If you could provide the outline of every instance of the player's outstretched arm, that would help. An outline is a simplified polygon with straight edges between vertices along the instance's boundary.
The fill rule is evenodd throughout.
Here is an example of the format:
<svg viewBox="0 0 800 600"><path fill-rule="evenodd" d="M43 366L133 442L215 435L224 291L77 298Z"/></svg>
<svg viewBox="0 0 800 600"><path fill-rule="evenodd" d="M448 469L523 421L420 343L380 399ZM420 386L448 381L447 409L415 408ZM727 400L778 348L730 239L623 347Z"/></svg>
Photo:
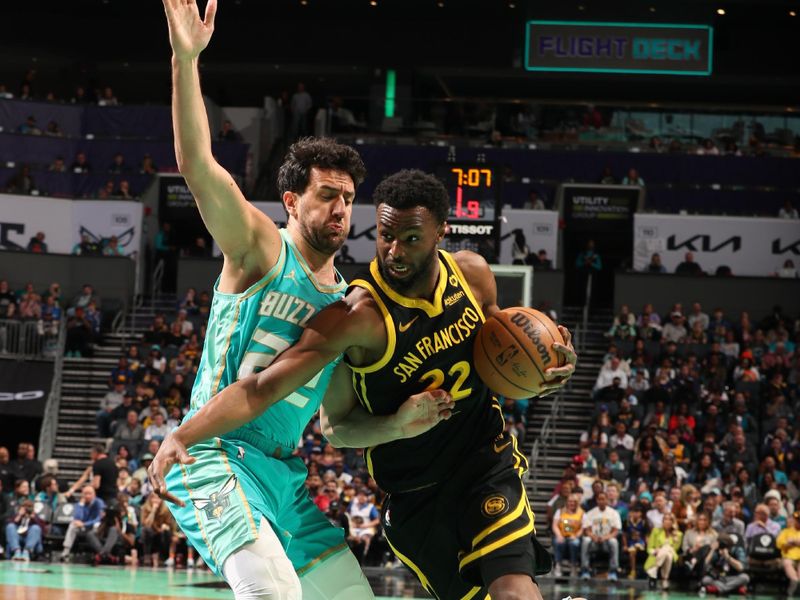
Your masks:
<svg viewBox="0 0 800 600"><path fill-rule="evenodd" d="M202 441L223 435L246 424L262 414L267 408L306 384L324 367L352 346L359 344L365 337L357 312L346 298L328 306L311 321L298 342L280 355L267 369L231 384L215 396L190 419L185 421L164 440L148 470L148 476L156 493L175 503L177 499L166 492L165 476L174 464L193 462L187 451L189 447Z"/></svg>
<svg viewBox="0 0 800 600"><path fill-rule="evenodd" d="M214 29L217 0L209 0L202 20L195 0L163 0L169 28L169 36L172 49L172 77L173 83L172 112L177 164L195 198L204 222L225 256L234 268L265 272L276 262L280 251L280 236L276 225L267 217L247 202L233 178L213 157L209 125L200 85L198 67L199 56L208 44Z"/></svg>
<svg viewBox="0 0 800 600"><path fill-rule="evenodd" d="M352 385L352 373L345 363L340 363L335 370L323 402L320 413L322 432L334 447L364 448L401 439L415 437L427 431L452 415L453 401L447 391L439 389L424 392L409 397L394 414L382 416L371 414L358 403Z"/></svg>

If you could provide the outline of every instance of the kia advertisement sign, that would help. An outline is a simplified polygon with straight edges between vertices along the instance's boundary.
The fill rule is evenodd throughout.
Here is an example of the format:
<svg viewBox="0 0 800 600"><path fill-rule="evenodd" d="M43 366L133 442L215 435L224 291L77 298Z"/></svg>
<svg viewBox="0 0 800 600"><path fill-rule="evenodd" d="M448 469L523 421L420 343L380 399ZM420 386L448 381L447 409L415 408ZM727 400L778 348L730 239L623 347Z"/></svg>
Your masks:
<svg viewBox="0 0 800 600"><path fill-rule="evenodd" d="M0 415L6 416L43 417L46 403L52 383L54 366L52 362L27 360L26 361L0 360Z"/></svg>
<svg viewBox="0 0 800 600"><path fill-rule="evenodd" d="M769 276L778 271L787 259L792 260L796 267L800 264L800 221L787 219L768 218L724 217L636 214L634 221L634 270L645 270L653 253L659 253L666 270L671 273L684 259L687 252L692 252L695 261L705 272L713 274L719 266L729 266L734 275L759 276Z"/></svg>

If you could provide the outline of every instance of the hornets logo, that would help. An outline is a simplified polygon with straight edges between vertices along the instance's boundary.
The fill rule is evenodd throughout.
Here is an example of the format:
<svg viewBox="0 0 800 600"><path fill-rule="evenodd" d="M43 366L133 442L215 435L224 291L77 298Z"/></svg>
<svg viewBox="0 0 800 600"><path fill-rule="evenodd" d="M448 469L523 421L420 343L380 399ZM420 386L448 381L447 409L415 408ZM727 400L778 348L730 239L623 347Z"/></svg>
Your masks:
<svg viewBox="0 0 800 600"><path fill-rule="evenodd" d="M219 491L211 494L210 498L203 498L191 499L195 509L204 511L207 519L220 519L225 509L231 504L228 497L235 488L237 484L237 479L235 474L231 474Z"/></svg>

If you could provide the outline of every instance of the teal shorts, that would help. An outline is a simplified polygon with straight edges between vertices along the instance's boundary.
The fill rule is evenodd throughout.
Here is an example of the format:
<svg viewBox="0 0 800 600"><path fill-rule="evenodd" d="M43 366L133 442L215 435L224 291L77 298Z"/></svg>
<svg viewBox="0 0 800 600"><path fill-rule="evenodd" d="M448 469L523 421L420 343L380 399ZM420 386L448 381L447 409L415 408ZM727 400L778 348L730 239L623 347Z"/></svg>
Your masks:
<svg viewBox="0 0 800 600"><path fill-rule="evenodd" d="M189 453L198 460L192 465L174 465L166 477L168 491L186 503L183 508L168 502L172 514L190 543L214 572L220 576L226 559L239 548L257 539L262 516L270 523L297 573L301 577L323 560L347 548L343 530L332 525L310 498L305 485L307 470L300 458L278 459L268 456L247 442L215 438L189 448Z"/></svg>

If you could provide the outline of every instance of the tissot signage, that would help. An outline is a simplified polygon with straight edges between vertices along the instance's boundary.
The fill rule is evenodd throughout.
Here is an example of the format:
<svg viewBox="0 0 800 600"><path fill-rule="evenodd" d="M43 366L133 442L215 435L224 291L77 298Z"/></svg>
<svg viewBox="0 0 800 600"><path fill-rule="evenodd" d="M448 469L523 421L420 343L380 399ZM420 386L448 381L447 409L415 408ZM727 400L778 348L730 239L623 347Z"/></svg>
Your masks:
<svg viewBox="0 0 800 600"><path fill-rule="evenodd" d="M525 68L530 71L617 73L707 76L712 73L713 27L706 25L567 21L528 21L526 29Z"/></svg>

